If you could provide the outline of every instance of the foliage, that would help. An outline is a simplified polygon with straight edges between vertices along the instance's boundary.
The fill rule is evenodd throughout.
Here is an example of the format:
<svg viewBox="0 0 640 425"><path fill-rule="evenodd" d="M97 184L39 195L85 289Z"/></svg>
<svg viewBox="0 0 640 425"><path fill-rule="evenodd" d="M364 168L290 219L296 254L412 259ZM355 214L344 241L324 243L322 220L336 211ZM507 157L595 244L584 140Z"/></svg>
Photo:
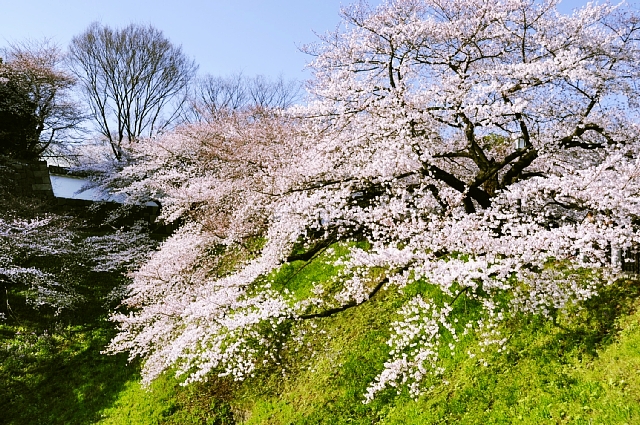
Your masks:
<svg viewBox="0 0 640 425"><path fill-rule="evenodd" d="M1 124L1 138L0 153L23 159L32 159L54 154L67 143L71 130L77 129L84 117L77 103L72 99L71 92L75 85L75 79L63 66L65 56L58 46L46 40L41 42L28 42L10 45L2 51L6 62L0 64L0 90L2 94L0 108Z"/></svg>
<svg viewBox="0 0 640 425"><path fill-rule="evenodd" d="M85 32L73 38L70 48L70 56L72 67L80 82L81 87L90 106L92 116L100 133L110 143L114 156L119 160L123 154L123 144L132 143L144 136L153 136L169 126L173 121L186 97L186 90L197 68L193 61L187 58L180 47L174 45L155 27L132 24L122 29L113 29L94 22ZM178 104L172 106L174 100Z"/></svg>
<svg viewBox="0 0 640 425"><path fill-rule="evenodd" d="M423 288L397 304L398 317L389 323L388 357L361 396L369 403L390 389L404 388L411 397L418 397L446 372L440 365L470 333L479 336L483 349L505 351L508 343L500 325L524 313L552 318L576 303L592 298L620 274L620 250L637 248L639 205L637 94L639 18L623 6L590 4L568 16L558 13L555 2L394 0L372 10L362 3L343 9L343 28L322 37L320 45L307 47L316 57L311 66L317 74L309 89L314 100L307 106L276 114L276 122L241 113L165 135L159 145L141 143L137 161L121 173L122 193L159 198L169 219L180 217L186 222L135 274L127 304L134 312L114 316L121 330L109 349L145 359L142 379L147 383L171 368L187 382L205 380L211 374L243 380L279 363L289 334L307 321L328 318L364 304L385 289ZM330 261L339 271L328 281L316 281L303 297L286 286L274 286L272 275L287 262L312 260L337 241L349 252ZM257 237L265 241L257 250L247 250L231 273L215 269L224 255L246 247L246 241ZM462 302L479 306L476 315L463 317L455 313Z"/></svg>
<svg viewBox="0 0 640 425"><path fill-rule="evenodd" d="M480 354L481 340L469 333L458 347L456 356L442 356L441 363L447 369L441 379L432 379L426 394L416 400L388 390L368 404L362 404L362 395L388 356L389 324L400 317L394 312L415 294L430 291L426 285L408 285L402 292L391 286L365 304L327 318L303 321L292 334L280 356L280 366L263 368L255 377L236 385L231 378L209 377L209 381L184 387L168 373L161 375L146 388L141 387L138 361L127 365L124 355L106 356L99 354L114 332L105 315L118 304L109 295L123 277L111 272L90 272L80 264L73 272L81 280L77 288L86 301L56 316L41 310L37 315L25 304L18 286L8 288L13 314L0 323L0 403L6 424L102 423L106 424L195 423L229 424L414 423L585 423L623 424L636 422L640 414L635 401L640 393L638 350L640 340L637 281L620 281L580 307L557 314L555 323L539 316L522 315L499 326L510 339L508 352L484 351L488 367L466 354L466 350ZM340 271L332 264L350 248L335 246L333 255L321 254L308 264L297 260L273 276L273 287L287 288L305 298L314 282L330 282ZM461 322L477 317L479 308L468 301L454 305Z"/></svg>
<svg viewBox="0 0 640 425"><path fill-rule="evenodd" d="M144 260L154 245L153 241L139 229L117 232L113 235L109 234L83 237L80 224L71 217L49 214L25 218L5 211L0 219L0 281L6 286L24 286L27 301L36 309L44 307L53 309L57 314L66 309L72 309L84 299L76 290L78 284L77 266L87 267L90 271L123 271L131 264ZM50 259L58 257L57 261Z"/></svg>
<svg viewBox="0 0 640 425"><path fill-rule="evenodd" d="M0 63L0 154L16 157L32 156L28 145L35 137L35 105L29 97L26 86L16 73L9 69L4 63Z"/></svg>

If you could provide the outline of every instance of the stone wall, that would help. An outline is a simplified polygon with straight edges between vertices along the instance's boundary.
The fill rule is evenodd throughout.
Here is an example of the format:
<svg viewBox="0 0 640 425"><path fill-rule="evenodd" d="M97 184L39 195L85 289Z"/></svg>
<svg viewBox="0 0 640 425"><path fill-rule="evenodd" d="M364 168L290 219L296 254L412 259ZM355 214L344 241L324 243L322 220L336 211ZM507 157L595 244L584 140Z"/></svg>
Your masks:
<svg viewBox="0 0 640 425"><path fill-rule="evenodd" d="M50 176L50 170L56 174L68 174L68 169L57 167L48 167L45 161L28 162L15 160L0 156L0 166L4 180L0 183L0 197L5 190L15 196L36 197L46 200L51 212L63 213L73 211L98 224L104 222L111 215L123 206L114 202L107 202L55 197ZM148 223L154 233L169 235L178 227L177 223L164 224L156 220L160 212L158 206L148 206L140 205L127 207L127 214L115 214L119 217L111 224L118 227L133 225L134 222L142 220Z"/></svg>
<svg viewBox="0 0 640 425"><path fill-rule="evenodd" d="M11 181L12 190L15 195L28 196L33 196L51 199L54 198L53 190L46 161L39 161L29 162L4 159L2 162L2 166L8 169L8 176Z"/></svg>

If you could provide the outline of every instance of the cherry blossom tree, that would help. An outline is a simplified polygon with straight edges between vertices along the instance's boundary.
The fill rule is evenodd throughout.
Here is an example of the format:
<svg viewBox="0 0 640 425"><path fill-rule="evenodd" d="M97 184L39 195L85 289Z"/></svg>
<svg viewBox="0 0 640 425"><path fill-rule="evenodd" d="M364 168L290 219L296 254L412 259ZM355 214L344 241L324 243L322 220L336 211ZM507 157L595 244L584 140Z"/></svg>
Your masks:
<svg viewBox="0 0 640 425"><path fill-rule="evenodd" d="M440 375L441 335L457 342L463 332L475 332L485 345L502 349L507 340L499 332L499 323L515 314L549 314L593 295L621 274L621 251L637 248L640 207L638 92L640 16L623 5L591 3L567 16L556 11L557 1L509 0L391 0L374 9L361 2L342 10L343 26L306 50L314 56L315 79L308 88L313 101L290 112L298 118L290 142L270 147L249 181L256 189L239 192L225 228L252 227L251 215L235 213L247 208L263 210L258 227L265 242L258 253L224 274L207 272L212 245L223 243L230 247L240 239L209 229L205 218L220 205L234 179L232 171L257 164L253 158L244 154L213 163L202 161L199 149L183 148L184 132L166 140L190 155L163 156L164 179L162 196L172 205L191 205L187 223L136 273L129 302L136 313L115 316L122 330L110 348L146 358L143 378L148 381L172 366L189 381L204 379L211 372L242 379L278 357L281 324L329 316L360 305L384 289L399 290L417 282L425 283L440 296L416 295L400 309L389 340L390 357L364 398L370 400L383 389L405 384L412 395L420 395L426 375ZM307 260L336 242L350 248L348 256L339 258L340 272L333 282L316 284L311 297L303 300L273 288L269 275L286 261ZM483 309L479 319L463 324L452 313L459 299L473 300ZM193 181L198 164L221 179ZM346 242L366 239L367 249ZM207 138L200 134L189 140L206 144ZM258 141L256 152L266 152Z"/></svg>
<svg viewBox="0 0 640 425"><path fill-rule="evenodd" d="M24 159L33 159L48 155L55 155L71 141L72 131L78 129L79 125L85 118L78 104L71 94L77 80L64 68L65 53L58 46L48 40L42 41L27 41L8 45L1 53L4 58L0 63L0 89L3 93L0 111L3 117L0 130L3 135L1 149L3 153Z"/></svg>
<svg viewBox="0 0 640 425"><path fill-rule="evenodd" d="M143 139L131 148L127 164L114 172L106 165L103 175L98 180L99 188L121 198L125 204L134 205L153 201L161 206L161 220L168 222L197 222L202 225L220 241L236 242L263 234L271 214L270 206L275 195L272 188L286 186L283 175L277 171L282 170L295 159L297 144L293 136L297 131L293 124L294 119L274 110L253 107L237 111L220 109L203 121L181 126L171 133L151 139Z"/></svg>
<svg viewBox="0 0 640 425"><path fill-rule="evenodd" d="M99 236L89 236L77 217L54 214L36 214L26 217L13 211L2 210L0 214L0 283L5 292L11 289L21 288L26 297L27 302L36 309L45 308L51 309L56 314L76 307L85 300L78 292L77 268L100 272L125 272L135 264L144 261L155 244L141 227L128 230L119 230ZM11 311L1 311L1 317Z"/></svg>

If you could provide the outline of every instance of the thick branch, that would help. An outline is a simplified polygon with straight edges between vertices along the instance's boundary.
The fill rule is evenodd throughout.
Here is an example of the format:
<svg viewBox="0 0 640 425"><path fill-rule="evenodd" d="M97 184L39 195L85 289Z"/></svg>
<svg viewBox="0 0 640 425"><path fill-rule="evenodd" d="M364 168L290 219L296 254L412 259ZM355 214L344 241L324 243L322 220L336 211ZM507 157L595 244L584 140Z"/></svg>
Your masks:
<svg viewBox="0 0 640 425"><path fill-rule="evenodd" d="M316 254L330 245L336 241L332 238L327 238L327 239L320 241L307 251L301 254L293 254L287 257L286 262L302 261L308 261L312 259Z"/></svg>
<svg viewBox="0 0 640 425"><path fill-rule="evenodd" d="M580 137L587 131L594 131L598 133L606 139L608 143L612 144L616 142L606 133L605 129L597 124L591 123L577 126L573 133L561 139L560 140L560 145L565 148L578 147L585 149L595 149L604 147L601 143L585 142L577 139Z"/></svg>
<svg viewBox="0 0 640 425"><path fill-rule="evenodd" d="M503 177L500 187L504 188L518 180L521 175L522 171L532 163L538 156L538 150L531 148L529 148L524 155L521 156L519 160L515 162Z"/></svg>
<svg viewBox="0 0 640 425"><path fill-rule="evenodd" d="M432 164L423 164L422 175L434 178L443 182L461 193L468 193L468 196L472 198L480 204L484 208L488 208L491 204L490 196L484 191L476 187L467 185L466 183L449 173ZM465 203L467 210L470 206Z"/></svg>
<svg viewBox="0 0 640 425"><path fill-rule="evenodd" d="M359 303L354 300L348 303L338 307L332 308L318 313L304 314L297 317L304 320L309 319L330 317L336 314L347 310L351 308L356 307L366 301L366 300L361 303ZM367 300L371 299L374 296L380 291L385 284L389 282L389 278L387 277L379 282L368 295Z"/></svg>

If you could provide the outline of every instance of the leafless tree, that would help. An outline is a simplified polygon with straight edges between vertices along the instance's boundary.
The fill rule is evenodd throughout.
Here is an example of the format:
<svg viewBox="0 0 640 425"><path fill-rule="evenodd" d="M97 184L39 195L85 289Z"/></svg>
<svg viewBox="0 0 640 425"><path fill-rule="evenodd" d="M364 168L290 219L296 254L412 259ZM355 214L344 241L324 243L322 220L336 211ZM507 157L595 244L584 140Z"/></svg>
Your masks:
<svg viewBox="0 0 640 425"><path fill-rule="evenodd" d="M301 85L296 80L286 80L281 76L274 79L270 79L262 75L258 75L254 77L248 77L239 73L224 77L207 75L199 79L191 97L190 113L185 121L205 121L225 111L237 111L249 109L285 109L291 106L301 98Z"/></svg>
<svg viewBox="0 0 640 425"><path fill-rule="evenodd" d="M273 80L262 75L258 75L247 80L247 89L251 104L261 108L269 108L284 109L294 104L300 97L300 84L294 80L287 81L281 76Z"/></svg>
<svg viewBox="0 0 640 425"><path fill-rule="evenodd" d="M12 107L21 109L29 115L29 128L21 129L21 133L26 135L18 146L13 146L12 153L23 158L35 158L50 154L54 149L68 142L69 130L77 127L84 117L78 104L73 98L72 91L77 79L63 67L65 56L59 46L45 39L41 41L28 41L10 44L1 51L5 59L0 65L0 70L5 82L5 88L11 87L16 99L23 99L21 104Z"/></svg>
<svg viewBox="0 0 640 425"><path fill-rule="evenodd" d="M123 143L134 142L142 136L152 136L171 125L179 115L179 111L185 102L187 89L197 70L195 62L184 54L180 46L175 46L155 27L132 24L122 29L115 29L93 22L85 32L73 38L70 47L71 66L78 77L91 109L92 115L101 134L108 140L117 159L121 159L123 152Z"/></svg>

